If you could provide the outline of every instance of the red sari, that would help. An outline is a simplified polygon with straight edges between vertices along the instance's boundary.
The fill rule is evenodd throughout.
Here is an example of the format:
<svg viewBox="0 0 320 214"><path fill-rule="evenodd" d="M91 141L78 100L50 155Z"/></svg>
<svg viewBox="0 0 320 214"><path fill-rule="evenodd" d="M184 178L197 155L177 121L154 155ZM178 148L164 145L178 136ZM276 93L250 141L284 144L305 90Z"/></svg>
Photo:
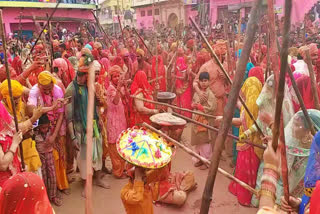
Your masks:
<svg viewBox="0 0 320 214"><path fill-rule="evenodd" d="M0 145L4 153L8 152L11 146L12 142L12 138L14 130L14 126L13 121L10 115L1 102L0 103L0 115L1 119L0 128ZM6 171L0 171L0 187L13 175L21 171L20 164L20 160L19 162L17 151L14 155L12 163L11 163Z"/></svg>
<svg viewBox="0 0 320 214"><path fill-rule="evenodd" d="M180 57L177 59L176 66L176 83L175 81L177 98L176 100L177 104L178 107L190 109L191 111L192 95L192 86L191 88L192 83L192 79L188 77L185 79L179 79L179 77L183 77L185 75L189 76L186 74L187 70L187 65L186 65L184 57ZM188 112L183 111L179 113L187 117L191 118L192 114Z"/></svg>
<svg viewBox="0 0 320 214"><path fill-rule="evenodd" d="M162 79L155 82L159 82L160 90L161 92L165 92L166 90L166 80L165 69L162 56L160 54L158 57L158 78L162 77ZM156 77L156 59L155 55L152 59L152 79L155 79Z"/></svg>
<svg viewBox="0 0 320 214"><path fill-rule="evenodd" d="M131 95L137 96L138 94L142 93L144 99L153 100L152 93L152 88L150 84L148 82L147 77L144 71L141 70L136 73L133 82L131 86ZM131 103L130 110L131 108L130 121L130 126L132 127L137 124L139 124L145 122L150 124L151 123L150 118L149 120L150 115L141 113L136 110L134 106L134 100L132 100ZM151 109L154 109L154 104L148 103L149 102L144 102L144 107Z"/></svg>
<svg viewBox="0 0 320 214"><path fill-rule="evenodd" d="M15 175L10 179L5 182L2 187L2 191L0 193L0 214L22 213L27 214L43 214L41 213L49 214L53 214L52 208L48 198L45 186L41 178L37 175L33 173L29 172L24 172Z"/></svg>

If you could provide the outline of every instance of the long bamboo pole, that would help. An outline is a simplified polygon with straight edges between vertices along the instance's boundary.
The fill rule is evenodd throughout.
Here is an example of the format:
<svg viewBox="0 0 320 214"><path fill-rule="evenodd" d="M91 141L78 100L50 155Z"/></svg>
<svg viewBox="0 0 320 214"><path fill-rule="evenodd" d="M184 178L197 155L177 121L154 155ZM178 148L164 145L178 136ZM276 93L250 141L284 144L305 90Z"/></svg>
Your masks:
<svg viewBox="0 0 320 214"><path fill-rule="evenodd" d="M148 51L152 58L153 55L151 51L145 43L144 41L136 30L137 29L133 28L134 32L138 37L142 43Z"/></svg>
<svg viewBox="0 0 320 214"><path fill-rule="evenodd" d="M19 44L19 40L22 44L22 37L21 39L22 31L22 26L21 22L22 16L22 11L20 11L19 22L19 26L18 30L19 29L17 37L16 46L17 47L19 51L19 56L21 53L21 48Z"/></svg>
<svg viewBox="0 0 320 214"><path fill-rule="evenodd" d="M320 110L319 97L315 76L315 72L314 72L312 64L309 50L305 50L306 60L305 60L308 66L309 74L310 74L311 86L312 92L314 99L315 108L318 110Z"/></svg>
<svg viewBox="0 0 320 214"><path fill-rule="evenodd" d="M212 198L214 185L222 151L224 142L225 142L232 120L236 106L237 101L239 97L239 93L241 88L245 72L246 65L249 59L250 54L252 46L254 42L254 37L258 27L258 22L263 0L257 0L254 5L251 11L245 38L244 46L242 52L236 71L233 84L229 95L226 107L224 109L223 121L219 129L220 131L216 140L215 139L215 143L210 165L205 187L202 197L202 201L201 205L200 214L208 214L210 205Z"/></svg>
<svg viewBox="0 0 320 214"><path fill-rule="evenodd" d="M124 39L124 34L121 22L120 17L118 14L117 19L118 17L119 26L121 31L123 43L124 47L126 47L125 38Z"/></svg>
<svg viewBox="0 0 320 214"><path fill-rule="evenodd" d="M185 111L196 114L206 117L211 118L216 118L215 116L207 114L200 112L193 111L185 108L181 108L176 106L165 103L155 101L151 100L146 100L148 99L140 98L132 95L129 97L136 99L146 102L152 103L158 105L167 106L165 107L170 107L170 108L182 111Z"/></svg>
<svg viewBox="0 0 320 214"><path fill-rule="evenodd" d="M91 214L93 213L92 200L92 177L93 173L92 164L93 142L92 140L93 138L93 123L94 111L95 89L94 85L95 79L95 72L92 68L91 66L94 66L94 61L90 66L87 87L88 85L88 98L87 117L86 138L86 144L87 148L86 155L86 169L87 173L86 178L86 214Z"/></svg>
<svg viewBox="0 0 320 214"><path fill-rule="evenodd" d="M49 23L57 9L62 0L57 0L57 3L49 18L46 23L43 27L35 42L30 51L24 62L25 65L29 59L29 57L32 53L34 49L42 35L44 31L47 27Z"/></svg>
<svg viewBox="0 0 320 214"><path fill-rule="evenodd" d="M16 132L18 132L19 131L17 115L16 114L16 108L15 103L13 97L11 82L11 77L10 73L9 68L7 53L6 38L3 20L3 16L2 9L0 9L0 29L3 47L4 53L4 60L6 73L8 84L9 93L11 105L13 110L13 114ZM22 171L24 171L25 170L25 166L23 154L23 148L21 142L19 145L21 161Z"/></svg>
<svg viewBox="0 0 320 214"><path fill-rule="evenodd" d="M289 37L291 22L291 18L292 0L286 0L285 3L284 29L283 32L283 41L281 51L281 66L279 80L277 91L276 104L273 129L272 142L273 149L276 151L278 144L278 138L280 134L281 163L282 178L283 182L285 199L289 202L289 190L288 175L288 171L286 155L286 150L285 141L284 128L282 116L282 109L284 96L285 80L285 75L288 68L288 57Z"/></svg>
<svg viewBox="0 0 320 214"><path fill-rule="evenodd" d="M111 40L107 34L104 29L101 25L99 20L96 16L94 12L95 11L91 11L91 12L95 19L97 26L98 24L98 28L99 28L101 33L103 33L104 37L104 42L107 47L106 40L108 40L110 44L112 44Z"/></svg>
<svg viewBox="0 0 320 214"><path fill-rule="evenodd" d="M199 122L188 117L186 117L182 115L175 112L172 112L172 115L179 117L185 120L195 124L206 128L216 132L219 132L219 129L205 124ZM255 144L248 141L240 141L243 142L249 145L263 149L265 149L265 147L261 145ZM239 137L236 136L229 133L228 132L227 137L228 137L232 138L238 141L239 141Z"/></svg>
<svg viewBox="0 0 320 214"><path fill-rule="evenodd" d="M231 58L230 47L230 46L229 29L227 19L226 17L223 17L224 26L223 27L224 31L224 35L227 40L227 57L228 67L228 71L229 75L232 74L233 74L233 70Z"/></svg>
<svg viewBox="0 0 320 214"><path fill-rule="evenodd" d="M230 77L226 71L225 70L222 64L217 56L209 43L203 33L191 17L189 18L192 23L199 33L203 40L204 40L212 55L218 65L223 72L227 79L229 83L230 84L232 85L233 83ZM249 116L256 126L258 130L258 131L263 137L265 136L261 129L257 123L255 119L245 103L242 97L240 95L238 96L241 103L245 109Z"/></svg>
<svg viewBox="0 0 320 214"><path fill-rule="evenodd" d="M160 135L169 141L173 143L179 147L187 153L203 162L206 166L210 166L211 165L211 161L203 157L196 153L191 149L185 146L181 143L175 140L162 132L163 131L158 130L150 125L146 123L143 123L142 125L147 128ZM257 196L259 195L258 191L250 186L244 182L233 176L224 170L220 168L218 168L218 172L230 179L238 183L243 187L249 191Z"/></svg>

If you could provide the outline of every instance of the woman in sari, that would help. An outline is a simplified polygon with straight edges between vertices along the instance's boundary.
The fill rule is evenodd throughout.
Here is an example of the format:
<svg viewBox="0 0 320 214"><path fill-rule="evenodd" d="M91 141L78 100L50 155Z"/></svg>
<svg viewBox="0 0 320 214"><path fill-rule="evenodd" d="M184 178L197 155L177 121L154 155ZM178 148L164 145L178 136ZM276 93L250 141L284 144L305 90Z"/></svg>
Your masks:
<svg viewBox="0 0 320 214"><path fill-rule="evenodd" d="M34 110L31 118L26 121L19 123L19 128L20 132L15 132L14 123L12 118L2 103L0 103L0 118L1 116L0 125L0 187L13 175L21 171L20 162L18 155L18 147L22 139L22 134L26 133L30 129L32 128L32 124L39 119L42 114L42 108L40 107Z"/></svg>
<svg viewBox="0 0 320 214"><path fill-rule="evenodd" d="M301 197L303 193L303 180L305 175L308 158L310 154L310 149L312 141L312 136L306 120L301 110L293 116L291 120L285 128L285 134L287 157L288 170L289 186L290 195L297 197ZM320 131L320 111L312 109L308 109L308 113L316 131Z"/></svg>
<svg viewBox="0 0 320 214"><path fill-rule="evenodd" d="M131 122L130 126L132 127L133 126L145 122L150 124L151 122L149 118L151 115L159 113L159 110L155 109L154 104L143 101L137 99L133 99L132 101L131 108L131 112L130 116ZM131 88L131 95L135 96L138 98L143 98L149 100L153 100L152 93L152 88L150 84L148 82L147 77L144 71L140 70L136 74L132 83Z"/></svg>
<svg viewBox="0 0 320 214"><path fill-rule="evenodd" d="M244 143L240 140L237 144L237 148L238 152L236 168L235 173L235 177L245 182L249 185L254 188L256 184L257 173L261 157L262 157L263 150ZM255 119L258 115L258 107L256 101L262 89L262 84L258 78L256 78L260 76L257 73L256 76L250 76L245 82L241 89L245 103L248 107ZM237 197L240 204L246 206L250 206L251 201L252 193L245 189L235 182L231 182L229 186L229 191ZM253 125L253 122L242 105L240 112L240 118L233 118L233 125L240 126L240 136ZM258 144L262 143L258 133L253 133L248 139L252 142Z"/></svg>
<svg viewBox="0 0 320 214"><path fill-rule="evenodd" d="M306 109L315 109L315 104L314 98L311 87L311 81L309 76L303 75L297 79L297 85L304 102ZM297 112L300 108L299 102L297 101L296 96L293 96L295 109L295 112ZM318 86L317 85L317 89L319 98L320 98L320 90Z"/></svg>
<svg viewBox="0 0 320 214"><path fill-rule="evenodd" d="M30 172L33 172L41 176L41 161L38 153L36 148L35 141L32 140L31 136L27 138L22 142L23 149L23 153L24 161L26 166L26 170ZM25 104L22 100L23 91L23 87L19 82L15 80L11 80L12 91L15 103L15 110L17 117L18 122L22 122L27 120L27 118L25 114L25 108L26 108ZM2 102L4 106L11 116L13 117L13 107L12 107L10 98L9 93L8 82L6 79L0 86L0 92L3 98Z"/></svg>
<svg viewBox="0 0 320 214"><path fill-rule="evenodd" d="M191 109L192 97L192 79L187 70L188 68L186 63L184 57L179 57L176 62L176 79L175 83L176 89L177 99L176 97L177 106L183 108ZM187 117L191 118L192 114L189 112L181 111L183 112L177 112Z"/></svg>
<svg viewBox="0 0 320 214"><path fill-rule="evenodd" d="M118 178L122 178L126 177L124 173L125 167L125 161L119 156L117 151L116 144L117 139L121 132L127 129L127 124L124 105L121 98L125 95L125 90L123 86L123 80L121 80L120 74L124 71L118 66L116 65L111 67L109 71L110 80L110 84L106 92L107 106L107 128L108 146L109 154L111 159L112 165L112 172L114 176Z"/></svg>
<svg viewBox="0 0 320 214"><path fill-rule="evenodd" d="M27 214L39 214L43 213L48 214L54 214L53 208L52 208L48 198L46 189L42 179L38 175L28 172L24 172L12 176L12 179L7 180L0 189L0 214L22 213Z"/></svg>

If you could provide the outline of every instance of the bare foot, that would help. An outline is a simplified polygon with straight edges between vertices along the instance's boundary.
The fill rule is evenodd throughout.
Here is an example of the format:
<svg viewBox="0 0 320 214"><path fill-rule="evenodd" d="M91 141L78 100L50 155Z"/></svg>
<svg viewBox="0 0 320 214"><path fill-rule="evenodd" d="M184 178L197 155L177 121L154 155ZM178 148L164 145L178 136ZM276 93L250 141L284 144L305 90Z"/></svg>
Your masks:
<svg viewBox="0 0 320 214"><path fill-rule="evenodd" d="M58 207L62 205L62 200L60 198L56 197L55 196L52 200L52 203L57 206L58 206Z"/></svg>
<svg viewBox="0 0 320 214"><path fill-rule="evenodd" d="M106 182L101 179L102 178L97 178L96 181L96 185L105 189L110 189L110 185Z"/></svg>
<svg viewBox="0 0 320 214"><path fill-rule="evenodd" d="M71 193L70 189L67 189L60 191L66 195L70 195Z"/></svg>
<svg viewBox="0 0 320 214"><path fill-rule="evenodd" d="M107 169L104 165L102 168L102 172L106 174L111 174L112 173L109 169L108 171L108 167Z"/></svg>

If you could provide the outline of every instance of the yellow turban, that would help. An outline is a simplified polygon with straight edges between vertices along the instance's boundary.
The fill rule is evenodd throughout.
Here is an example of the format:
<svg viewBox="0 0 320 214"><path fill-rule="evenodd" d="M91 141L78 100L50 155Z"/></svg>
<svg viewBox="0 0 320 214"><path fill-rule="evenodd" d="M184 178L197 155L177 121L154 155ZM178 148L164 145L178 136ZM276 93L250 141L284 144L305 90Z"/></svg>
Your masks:
<svg viewBox="0 0 320 214"><path fill-rule="evenodd" d="M6 102L8 112L12 115L13 113L12 109L11 100L9 94L8 80L6 80L0 84L0 92L3 98ZM24 88L23 87L19 82L15 80L11 80L11 85L13 96L13 97L17 98L22 96ZM20 113L22 109L22 102L20 98L18 106L16 106L16 109L18 121L19 121L22 119Z"/></svg>
<svg viewBox="0 0 320 214"><path fill-rule="evenodd" d="M136 51L136 53L142 55L140 56L145 56L145 52L141 49L139 47Z"/></svg>
<svg viewBox="0 0 320 214"><path fill-rule="evenodd" d="M177 47L177 43L175 42L173 43L172 43L170 48L171 50L172 51L176 49Z"/></svg>
<svg viewBox="0 0 320 214"><path fill-rule="evenodd" d="M42 85L47 85L53 82L55 85L56 81L55 79L49 71L45 71L41 72L38 76L38 83Z"/></svg>
<svg viewBox="0 0 320 214"><path fill-rule="evenodd" d="M16 97L20 97L23 93L23 87L19 82L15 80L11 80L11 84L13 96ZM9 92L8 81L7 78L5 81L1 83L0 88L1 95L4 97L9 96Z"/></svg>

